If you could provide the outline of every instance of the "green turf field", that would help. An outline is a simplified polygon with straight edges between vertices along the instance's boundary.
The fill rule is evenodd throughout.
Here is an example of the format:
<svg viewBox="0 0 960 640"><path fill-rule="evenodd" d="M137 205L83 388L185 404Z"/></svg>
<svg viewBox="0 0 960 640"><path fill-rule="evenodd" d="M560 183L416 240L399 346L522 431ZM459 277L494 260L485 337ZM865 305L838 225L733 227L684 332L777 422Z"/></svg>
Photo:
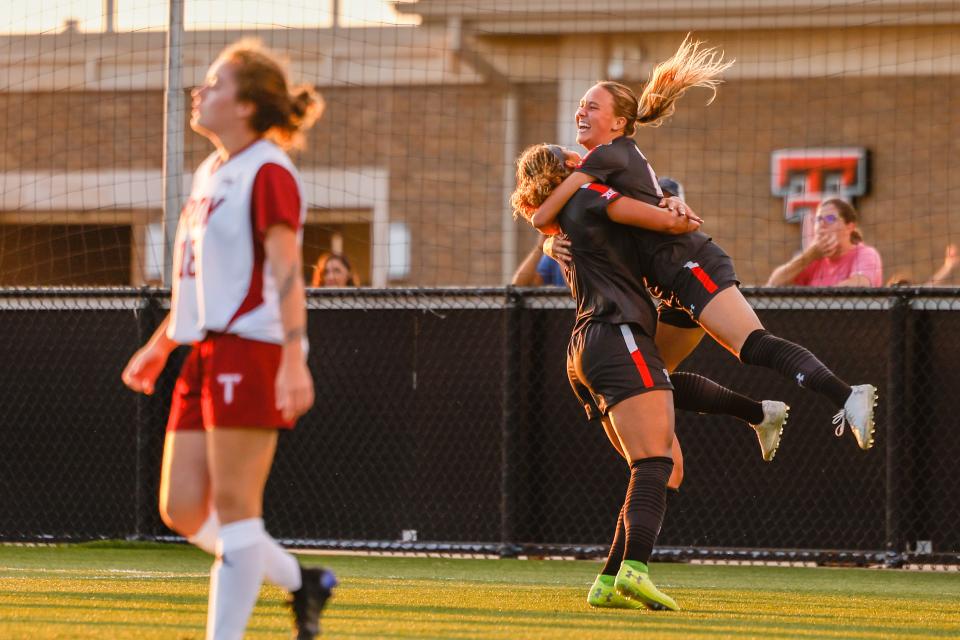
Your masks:
<svg viewBox="0 0 960 640"><path fill-rule="evenodd" d="M620 638L641 632L655 638L796 637L907 638L960 637L960 574L837 568L736 567L671 564L655 564L652 575L660 587L676 598L684 610L680 613L594 610L585 605L585 593L601 565L594 562L487 560L302 555L305 564L322 563L334 569L343 582L322 620L326 638ZM209 556L181 545L132 545L119 543L44 547L0 546L0 638L138 638L203 639ZM265 587L249 628L250 638L284 638L289 634L289 621L280 589Z"/></svg>

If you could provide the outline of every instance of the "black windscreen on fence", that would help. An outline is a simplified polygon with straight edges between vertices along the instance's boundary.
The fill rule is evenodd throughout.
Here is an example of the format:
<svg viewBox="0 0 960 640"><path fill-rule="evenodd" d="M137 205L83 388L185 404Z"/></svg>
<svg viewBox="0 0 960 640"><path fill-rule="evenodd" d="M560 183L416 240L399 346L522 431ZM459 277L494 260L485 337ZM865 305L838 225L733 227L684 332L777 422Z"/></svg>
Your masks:
<svg viewBox="0 0 960 640"><path fill-rule="evenodd" d="M122 537L136 531L142 476L138 476L138 436L145 426L138 421L138 398L125 392L117 373L117 364L139 344L138 326L132 307L142 301L135 298L105 300L91 299L75 306L75 300L32 297L0 297L0 385L3 463L0 467L0 510L3 536L9 539L81 539L105 536Z"/></svg>
<svg viewBox="0 0 960 640"><path fill-rule="evenodd" d="M563 291L484 289L316 291L309 293L310 364L318 401L293 432L283 434L267 490L265 519L272 534L289 542L328 547L502 553L597 553L609 542L628 475L600 427L587 422L565 379L565 353L574 311ZM754 398L783 400L792 407L781 447L773 463L762 462L753 430L733 419L677 412L677 431L684 453L685 478L679 494L671 496L659 545L675 554L806 554L816 559L845 549L854 558L960 562L960 482L951 471L960 453L955 365L960 359L960 292L907 290L827 292L758 289L745 291L768 329L807 347L850 384L870 382L879 387L876 446L863 453L848 433L834 437L833 407L812 393L764 369L744 366L708 338L679 369L701 373ZM0 294L0 344L4 464L0 469L0 538L10 540L79 540L106 537L154 539L171 535L157 516L158 477L169 398L184 349L174 353L153 397L134 396L118 378L127 359L164 317L167 294L154 291L5 291Z"/></svg>

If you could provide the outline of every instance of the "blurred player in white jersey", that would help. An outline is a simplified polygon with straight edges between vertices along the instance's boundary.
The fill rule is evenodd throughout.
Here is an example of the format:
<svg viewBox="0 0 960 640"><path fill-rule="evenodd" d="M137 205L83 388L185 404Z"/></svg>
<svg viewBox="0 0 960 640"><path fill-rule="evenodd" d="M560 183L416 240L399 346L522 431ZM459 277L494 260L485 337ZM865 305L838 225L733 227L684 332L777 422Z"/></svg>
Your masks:
<svg viewBox="0 0 960 640"><path fill-rule="evenodd" d="M303 134L323 112L323 101L310 86L289 87L284 66L256 41L243 40L225 49L209 69L204 85L192 90L191 127L217 148L198 168L177 229L171 311L148 342L131 358L122 375L125 385L150 395L171 351L179 344L193 344L175 387L165 442L160 491L160 512L166 524L217 557L211 571L207 640L241 639L264 579L291 592L297 638L312 638L319 633L319 614L337 581L330 571L304 567L265 532L262 516L263 492L276 449L278 429L292 429L297 418L310 408L314 399L313 381L306 364L306 313L301 261L302 226L306 212L297 172L284 150L302 143Z"/></svg>

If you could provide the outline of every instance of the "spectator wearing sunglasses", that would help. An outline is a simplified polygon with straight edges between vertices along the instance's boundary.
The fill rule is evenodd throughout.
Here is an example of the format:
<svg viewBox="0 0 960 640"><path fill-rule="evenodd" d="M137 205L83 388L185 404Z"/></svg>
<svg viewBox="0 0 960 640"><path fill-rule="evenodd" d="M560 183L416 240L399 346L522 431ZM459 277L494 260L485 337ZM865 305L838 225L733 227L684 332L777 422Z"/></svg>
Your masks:
<svg viewBox="0 0 960 640"><path fill-rule="evenodd" d="M851 204L839 198L831 198L821 202L816 212L814 241L805 249L791 260L775 269L767 282L767 286L860 287L882 287L882 261L878 251L865 243L857 226L858 214Z"/></svg>

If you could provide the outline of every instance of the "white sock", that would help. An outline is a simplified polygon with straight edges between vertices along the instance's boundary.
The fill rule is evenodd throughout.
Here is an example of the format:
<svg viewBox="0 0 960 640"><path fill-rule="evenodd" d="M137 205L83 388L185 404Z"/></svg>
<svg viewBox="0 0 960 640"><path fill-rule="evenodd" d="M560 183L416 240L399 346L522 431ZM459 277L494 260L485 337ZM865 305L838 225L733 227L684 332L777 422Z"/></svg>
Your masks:
<svg viewBox="0 0 960 640"><path fill-rule="evenodd" d="M217 559L212 567L207 622L207 640L242 640L248 620L257 600L264 573L264 540L267 536L261 518L251 518L223 525L217 543Z"/></svg>
<svg viewBox="0 0 960 640"><path fill-rule="evenodd" d="M291 592L298 590L302 584L299 562L267 533L264 538L262 551L264 559L264 577L267 582L285 589ZM187 540L199 548L211 554L215 554L216 542L220 527L219 519L216 511L211 510L208 517L199 530Z"/></svg>
<svg viewBox="0 0 960 640"><path fill-rule="evenodd" d="M216 511L211 510L208 517L197 531L193 535L188 537L188 541L202 550L212 555L215 555L216 549L216 544L220 528L220 523Z"/></svg>
<svg viewBox="0 0 960 640"><path fill-rule="evenodd" d="M302 579L300 565L296 558L282 547L279 543L267 534L265 534L261 551L264 559L266 580L272 584L283 588L290 592L299 590L302 585Z"/></svg>

